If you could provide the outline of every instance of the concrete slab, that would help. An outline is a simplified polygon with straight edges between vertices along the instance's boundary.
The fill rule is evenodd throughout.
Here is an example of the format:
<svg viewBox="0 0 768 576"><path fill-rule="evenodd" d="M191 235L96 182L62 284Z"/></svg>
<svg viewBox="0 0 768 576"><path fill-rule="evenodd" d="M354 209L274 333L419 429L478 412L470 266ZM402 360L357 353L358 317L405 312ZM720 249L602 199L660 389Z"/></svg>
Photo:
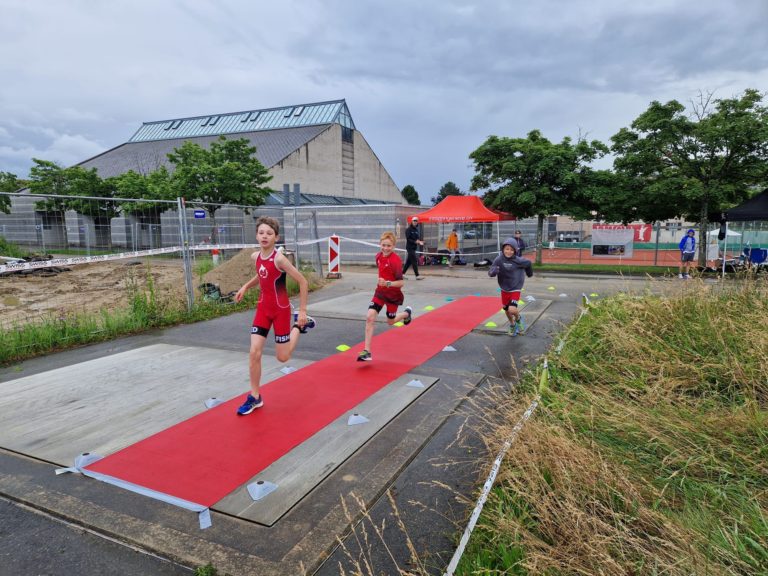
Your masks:
<svg viewBox="0 0 768 576"><path fill-rule="evenodd" d="M522 316L526 326L526 330L530 329L533 325L541 316L552 302L551 300L542 299L538 299L532 302L526 302L521 309ZM491 333L496 334L506 334L509 323L509 321L501 306L498 312L478 326L474 331ZM490 322L494 322L497 326L486 326Z"/></svg>
<svg viewBox="0 0 768 576"><path fill-rule="evenodd" d="M298 446L213 506L214 510L266 525L271 526L378 432L436 382L438 378L419 376L409 373L398 378L368 398L347 414L343 415ZM248 491L247 486L255 482L272 483L278 488L260 500L254 501ZM359 414L369 421L359 425L348 425L349 414ZM408 386L414 380L421 383L422 387Z"/></svg>
<svg viewBox="0 0 768 576"><path fill-rule="evenodd" d="M7 392L0 400L0 411L3 415L3 425L0 429L0 447L59 465L70 466L79 453L90 452L105 456L206 410L204 400L214 396L226 400L248 391L248 353L164 344L155 344L8 381L3 387ZM280 370L284 365L271 356L263 356L263 380L264 384L283 375ZM288 365L300 368L312 362L292 358Z"/></svg>
<svg viewBox="0 0 768 576"><path fill-rule="evenodd" d="M311 302L309 308L310 315L320 317L357 320L364 319L373 294L373 289L369 292L357 291L338 297L317 302ZM412 306L414 318L427 312L426 308L430 306L435 309L441 307L458 298L447 294L431 293L409 293L406 290L404 306ZM381 322L386 322L386 316L382 311L377 319Z"/></svg>

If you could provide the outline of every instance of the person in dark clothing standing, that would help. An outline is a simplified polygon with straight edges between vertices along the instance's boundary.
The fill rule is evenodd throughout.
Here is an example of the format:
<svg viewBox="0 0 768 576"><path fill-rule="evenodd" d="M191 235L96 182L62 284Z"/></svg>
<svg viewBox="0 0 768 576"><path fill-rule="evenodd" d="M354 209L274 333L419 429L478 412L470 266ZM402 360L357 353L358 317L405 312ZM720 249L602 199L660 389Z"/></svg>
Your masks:
<svg viewBox="0 0 768 576"><path fill-rule="evenodd" d="M518 246L518 251L517 249L516 255L522 257L523 253L527 247L527 245L523 238L520 230L516 230L514 233L514 238L517 242Z"/></svg>
<svg viewBox="0 0 768 576"><path fill-rule="evenodd" d="M418 217L414 216L406 230L406 245L407 257L402 271L404 276L410 265L412 266L417 280L421 280L423 278L419 275L418 266L418 261L416 251L419 245L423 246L424 242L420 239L420 235L418 227Z"/></svg>

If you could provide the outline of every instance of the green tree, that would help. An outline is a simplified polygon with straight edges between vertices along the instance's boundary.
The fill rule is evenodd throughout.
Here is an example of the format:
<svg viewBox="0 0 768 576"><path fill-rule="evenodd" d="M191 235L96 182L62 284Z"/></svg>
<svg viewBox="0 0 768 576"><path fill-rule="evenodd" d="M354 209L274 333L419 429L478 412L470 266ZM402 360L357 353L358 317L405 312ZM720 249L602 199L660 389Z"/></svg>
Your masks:
<svg viewBox="0 0 768 576"><path fill-rule="evenodd" d="M33 194L67 196L67 198L51 198L36 203L36 209L51 213L62 213L68 209L91 217L101 225L108 225L110 219L118 214L112 202L76 197L110 198L112 194L112 186L99 176L95 168L88 169L78 166L63 168L54 162L37 159L33 159L35 165L30 169L29 189Z"/></svg>
<svg viewBox="0 0 768 576"><path fill-rule="evenodd" d="M457 185L451 181L447 181L440 189L438 195L431 198L431 201L434 206L449 196L463 196L467 194L461 191Z"/></svg>
<svg viewBox="0 0 768 576"><path fill-rule="evenodd" d="M756 90L748 89L741 96L725 99L713 99L712 95L700 94L698 100L691 103L690 112L675 99L664 104L655 101L627 128L622 129L612 137L612 150L615 154L614 169L632 193L627 206L648 221L679 217L699 222L700 233L705 233L709 214L718 213L746 199L758 187L764 186L768 177L768 111L762 103L763 96ZM699 263L703 266L706 256L706 242L700 242Z"/></svg>
<svg viewBox="0 0 768 576"><path fill-rule="evenodd" d="M195 143L187 141L172 153L168 154L168 158L176 166L172 176L173 186L179 196L209 204L208 209L211 214L212 228L211 240L216 241L216 232L215 213L222 205L233 204L248 206L257 206L263 204L265 198L272 190L264 185L272 179L267 170L255 156L256 148L250 146L248 139L228 140L223 136L211 143L210 148L206 149Z"/></svg>
<svg viewBox="0 0 768 576"><path fill-rule="evenodd" d="M0 171L0 192L15 192L25 184L13 173ZM0 211L7 214L10 213L11 205L10 197L4 195L0 195Z"/></svg>
<svg viewBox="0 0 768 576"><path fill-rule="evenodd" d="M488 206L512 213L519 217L538 216L536 263L540 263L544 220L549 214L567 214L576 217L587 217L595 208L586 191L586 185L593 172L588 164L608 152L607 146L597 141L588 142L580 137L575 144L567 136L561 143L552 143L537 130L533 130L524 138L512 138L491 136L478 148L470 154L476 173L472 180L471 190L485 190L484 203Z"/></svg>
<svg viewBox="0 0 768 576"><path fill-rule="evenodd" d="M402 196L406 200L409 205L419 205L421 204L419 196L414 186L410 185L405 185L401 191Z"/></svg>
<svg viewBox="0 0 768 576"><path fill-rule="evenodd" d="M122 213L133 214L144 220L159 221L159 215L168 205L152 201L163 200L170 201L175 200L176 194L171 180L171 176L166 167L162 166L160 168L145 175L131 170L108 180L114 191L114 197L125 201L117 203ZM135 201L140 199L145 201Z"/></svg>
<svg viewBox="0 0 768 576"><path fill-rule="evenodd" d="M55 162L33 158L34 165L30 170L29 190L34 194L65 196L68 192L68 184L65 169ZM66 198L50 198L34 203L37 210L63 218L63 213L66 209Z"/></svg>

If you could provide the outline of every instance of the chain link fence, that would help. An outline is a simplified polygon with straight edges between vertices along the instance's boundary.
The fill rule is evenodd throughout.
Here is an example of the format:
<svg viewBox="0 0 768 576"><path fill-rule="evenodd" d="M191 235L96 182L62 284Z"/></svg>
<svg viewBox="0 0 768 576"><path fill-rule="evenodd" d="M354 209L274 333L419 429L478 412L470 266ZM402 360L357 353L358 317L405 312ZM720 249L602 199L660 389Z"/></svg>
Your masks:
<svg viewBox="0 0 768 576"><path fill-rule="evenodd" d="M341 266L352 264L373 265L381 233L392 230L398 238L398 250L405 250L405 229L410 218L424 208L404 205L262 206L221 206L178 199L170 201L1 193L10 200L10 214L0 213L0 328L46 316L86 311L94 312L124 306L139 289L151 289L165 298L182 300L189 310L202 295L199 288L211 270L255 248L256 219L264 214L280 221L280 239L301 269L323 275L328 266L328 236L340 236ZM599 245L595 240L600 226L589 222L564 223L550 218L545 223L542 259L544 263L677 266L679 260L678 243L684 232L683 224L632 225L631 244ZM524 256L535 259L537 219L480 224L420 224L421 236L425 243L421 261L425 265L447 264L445 241L452 229L457 229L462 262L468 264L497 255L500 243L520 229L527 246ZM706 236L708 263L715 267L723 261L737 263L749 249L768 246L768 222L732 224L726 242L718 242L716 230ZM232 264L245 277L252 273L248 257ZM238 289L235 280L225 290Z"/></svg>

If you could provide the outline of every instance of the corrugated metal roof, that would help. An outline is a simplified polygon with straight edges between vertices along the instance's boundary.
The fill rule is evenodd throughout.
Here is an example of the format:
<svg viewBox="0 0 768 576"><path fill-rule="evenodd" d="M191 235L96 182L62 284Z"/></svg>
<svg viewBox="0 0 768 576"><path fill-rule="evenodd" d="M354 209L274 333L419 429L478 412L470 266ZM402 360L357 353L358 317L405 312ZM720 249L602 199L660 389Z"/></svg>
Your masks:
<svg viewBox="0 0 768 576"><path fill-rule="evenodd" d="M140 173L146 174L164 166L172 171L174 167L168 160L167 155L183 144L186 138L141 142L129 142L79 164L83 168L96 168L99 175L103 178L117 176L130 170ZM327 129L329 124L240 134L237 137L248 139L251 145L256 147L256 157L265 167L270 168ZM194 142L206 148L220 136L195 137Z"/></svg>
<svg viewBox="0 0 768 576"><path fill-rule="evenodd" d="M288 106L276 108L157 121L144 123L131 138L128 142L141 142L190 138L194 137L244 133L286 128L313 126L335 123L354 130L355 126L344 99L334 101Z"/></svg>

